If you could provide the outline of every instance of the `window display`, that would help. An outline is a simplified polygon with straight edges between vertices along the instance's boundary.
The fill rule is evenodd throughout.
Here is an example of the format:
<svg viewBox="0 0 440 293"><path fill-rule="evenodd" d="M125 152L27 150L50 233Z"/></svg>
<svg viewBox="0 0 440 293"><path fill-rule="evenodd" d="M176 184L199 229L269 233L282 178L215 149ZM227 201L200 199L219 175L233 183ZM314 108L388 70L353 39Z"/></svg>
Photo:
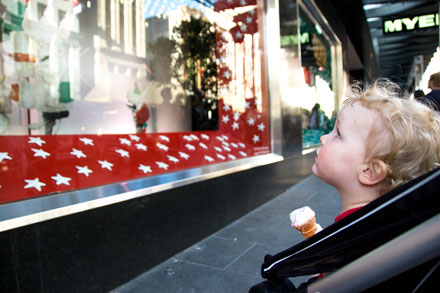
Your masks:
<svg viewBox="0 0 440 293"><path fill-rule="evenodd" d="M333 86L332 66L334 66L331 53L331 43L328 38L317 23L313 21L306 11L301 8L299 10L300 14L301 52L301 61L304 77L304 88L307 92L308 99L302 100L303 132L303 148L313 147L320 144L319 138L332 130L336 119L335 104L335 96Z"/></svg>
<svg viewBox="0 0 440 293"><path fill-rule="evenodd" d="M305 7L300 1L280 1L280 56L281 60L279 84L282 98L287 106L285 110L286 113L297 113L301 118L300 123L287 119L285 124L295 131L300 127L298 132L302 134L302 149L304 153L310 152L320 144L320 137L332 130L338 108L343 81L342 70L341 47L335 35L329 28L325 21L316 18L320 14L310 12L313 7Z"/></svg>
<svg viewBox="0 0 440 293"><path fill-rule="evenodd" d="M1 0L0 5L1 19L0 98L0 204L38 196L120 182L140 178L270 153L269 105L265 75L265 61L262 29L263 6L255 0L192 1L188 0L98 0L94 1L18 0Z"/></svg>

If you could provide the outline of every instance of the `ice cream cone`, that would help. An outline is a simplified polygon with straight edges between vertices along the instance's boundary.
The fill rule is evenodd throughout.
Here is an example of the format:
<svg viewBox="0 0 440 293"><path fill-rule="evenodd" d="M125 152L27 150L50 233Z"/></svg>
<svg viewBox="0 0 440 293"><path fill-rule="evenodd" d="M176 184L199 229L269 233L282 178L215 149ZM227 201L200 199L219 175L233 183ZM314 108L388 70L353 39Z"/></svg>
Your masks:
<svg viewBox="0 0 440 293"><path fill-rule="evenodd" d="M295 210L290 213L291 225L293 227L303 234L307 238L311 237L316 233L322 230L321 226L316 223L315 212L307 206Z"/></svg>
<svg viewBox="0 0 440 293"><path fill-rule="evenodd" d="M304 225L298 226L296 226L294 227L304 235L306 239L312 236L316 233L318 227L317 226L316 219L317 218L313 217L307 221Z"/></svg>

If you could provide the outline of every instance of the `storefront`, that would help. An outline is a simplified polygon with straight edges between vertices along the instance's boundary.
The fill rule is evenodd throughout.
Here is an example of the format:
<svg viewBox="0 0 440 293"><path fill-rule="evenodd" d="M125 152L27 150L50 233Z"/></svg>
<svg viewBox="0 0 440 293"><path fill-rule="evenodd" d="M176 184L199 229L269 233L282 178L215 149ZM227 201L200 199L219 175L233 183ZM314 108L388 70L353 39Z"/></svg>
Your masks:
<svg viewBox="0 0 440 293"><path fill-rule="evenodd" d="M2 170L0 174L2 195L0 204L29 205L35 206L36 202L18 202L27 199L38 199L41 213L82 203L80 210L105 205L136 197L138 193L149 194L148 188L158 191L236 170L281 160L275 154L272 145L264 42L262 30L263 9L258 7L256 0L207 2L199 1L45 1L16 1L4 4L4 13L10 17L2 19L2 80L0 146ZM38 221L33 207L29 214L2 213L3 220L28 217L25 223ZM19 222L9 228L20 226Z"/></svg>
<svg viewBox="0 0 440 293"><path fill-rule="evenodd" d="M19 287L16 276L27 281L20 286L43 285L56 291L83 291L94 286L100 291L110 290L226 225L274 197L309 174L314 154L302 155L319 143L318 135L329 130L340 103L343 75L340 43L312 1L238 0L203 1L183 0L100 0L94 1L2 0L0 78L0 246L8 257L3 267L8 284ZM321 104L317 126L311 127L312 107ZM32 263L32 269L20 271L16 265L17 259ZM9 243L21 243L21 239L27 239L23 249Z"/></svg>

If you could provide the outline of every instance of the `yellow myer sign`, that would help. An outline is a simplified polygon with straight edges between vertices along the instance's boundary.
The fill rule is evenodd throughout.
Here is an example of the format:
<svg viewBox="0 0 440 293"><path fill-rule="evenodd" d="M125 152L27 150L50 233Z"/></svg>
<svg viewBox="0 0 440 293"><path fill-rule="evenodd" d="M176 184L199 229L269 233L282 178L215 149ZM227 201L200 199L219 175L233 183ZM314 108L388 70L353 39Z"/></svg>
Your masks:
<svg viewBox="0 0 440 293"><path fill-rule="evenodd" d="M424 15L409 17L387 20L383 22L383 30L384 34L412 31L414 30L423 29L439 26L439 13L428 14Z"/></svg>

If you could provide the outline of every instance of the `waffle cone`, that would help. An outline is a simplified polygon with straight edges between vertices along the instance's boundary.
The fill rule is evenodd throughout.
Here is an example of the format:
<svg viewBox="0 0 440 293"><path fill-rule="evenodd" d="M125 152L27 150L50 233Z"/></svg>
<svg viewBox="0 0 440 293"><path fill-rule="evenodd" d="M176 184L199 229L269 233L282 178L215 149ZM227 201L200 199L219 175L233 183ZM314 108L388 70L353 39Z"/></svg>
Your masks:
<svg viewBox="0 0 440 293"><path fill-rule="evenodd" d="M314 217L310 219L303 225L299 226L295 226L296 229L304 235L306 239L312 236L316 233L317 229L316 218Z"/></svg>

